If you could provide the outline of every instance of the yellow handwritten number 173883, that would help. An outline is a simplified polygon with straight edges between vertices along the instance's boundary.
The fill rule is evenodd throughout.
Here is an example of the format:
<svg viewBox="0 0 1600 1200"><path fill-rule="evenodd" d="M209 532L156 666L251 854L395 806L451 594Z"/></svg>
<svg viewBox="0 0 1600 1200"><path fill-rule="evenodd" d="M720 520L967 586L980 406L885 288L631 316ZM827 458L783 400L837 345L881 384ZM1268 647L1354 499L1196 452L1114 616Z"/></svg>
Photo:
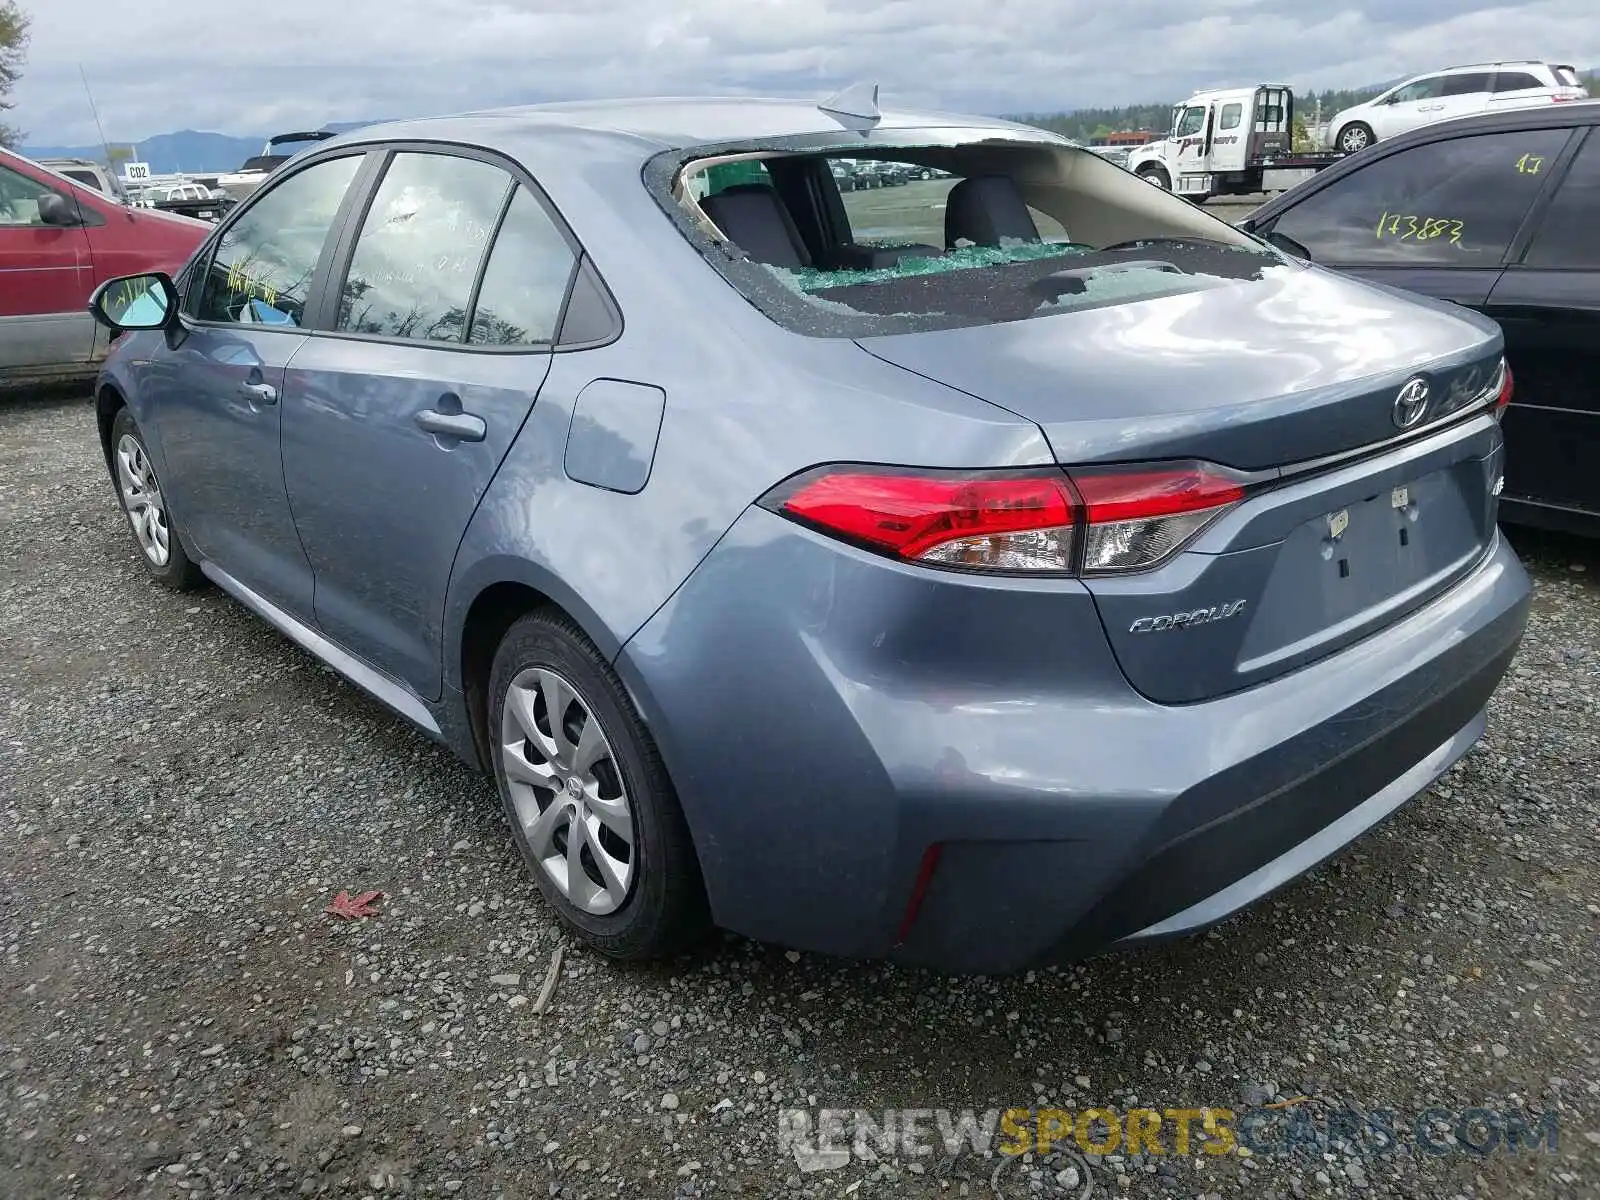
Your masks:
<svg viewBox="0 0 1600 1200"><path fill-rule="evenodd" d="M1380 240L1387 238L1421 241L1447 237L1451 245L1460 246L1464 225L1464 221L1446 218L1421 217L1383 212L1376 226L1376 237Z"/></svg>

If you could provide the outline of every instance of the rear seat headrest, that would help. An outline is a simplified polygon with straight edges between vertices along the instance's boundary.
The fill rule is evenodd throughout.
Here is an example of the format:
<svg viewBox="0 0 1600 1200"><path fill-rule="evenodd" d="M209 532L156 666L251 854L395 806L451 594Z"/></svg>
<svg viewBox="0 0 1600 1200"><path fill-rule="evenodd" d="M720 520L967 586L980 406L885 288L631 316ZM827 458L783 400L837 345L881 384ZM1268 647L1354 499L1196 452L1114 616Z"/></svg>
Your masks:
<svg viewBox="0 0 1600 1200"><path fill-rule="evenodd" d="M786 206L773 188L764 184L738 184L707 197L701 203L701 208L717 227L752 259L770 265L789 268L812 266L812 259Z"/></svg>
<svg viewBox="0 0 1600 1200"><path fill-rule="evenodd" d="M1038 230L1014 180L1008 175L992 174L968 177L952 187L947 197L945 216L945 237L947 249L954 249L959 241L965 240L979 246L998 246L1004 237L1033 242L1041 241Z"/></svg>

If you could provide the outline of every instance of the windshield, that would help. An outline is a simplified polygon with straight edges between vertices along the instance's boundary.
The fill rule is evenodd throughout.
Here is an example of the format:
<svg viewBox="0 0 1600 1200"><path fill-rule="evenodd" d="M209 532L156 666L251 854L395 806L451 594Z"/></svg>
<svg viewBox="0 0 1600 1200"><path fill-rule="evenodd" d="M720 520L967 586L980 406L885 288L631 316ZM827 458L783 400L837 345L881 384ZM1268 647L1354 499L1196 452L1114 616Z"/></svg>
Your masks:
<svg viewBox="0 0 1600 1200"><path fill-rule="evenodd" d="M1559 65L1552 68L1559 83L1565 86L1574 87L1581 86L1581 80L1573 66Z"/></svg>
<svg viewBox="0 0 1600 1200"><path fill-rule="evenodd" d="M854 148L855 171L829 150L748 151L690 159L671 179L671 201L680 225L723 275L771 318L791 329L820 336L865 336L1006 322L1077 309L1124 303L1250 281L1285 259L1252 237L1074 145L989 141L960 146L872 145L872 158Z"/></svg>

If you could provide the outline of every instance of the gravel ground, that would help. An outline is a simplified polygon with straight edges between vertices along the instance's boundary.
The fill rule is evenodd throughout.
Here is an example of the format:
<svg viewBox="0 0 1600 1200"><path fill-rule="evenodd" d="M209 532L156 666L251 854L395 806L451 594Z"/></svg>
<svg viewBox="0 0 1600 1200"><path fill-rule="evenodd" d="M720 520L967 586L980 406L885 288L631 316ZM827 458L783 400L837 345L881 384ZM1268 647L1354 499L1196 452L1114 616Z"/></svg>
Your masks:
<svg viewBox="0 0 1600 1200"><path fill-rule="evenodd" d="M175 597L144 582L102 468L85 400L0 398L0 641L5 682L0 724L0 1192L9 1197L266 1195L527 1197L874 1196L1594 1196L1600 1193L1600 1053L1596 1038L1600 740L1600 555L1588 542L1517 535L1538 584L1530 633L1477 752L1389 824L1325 869L1208 936L1021 978L961 978L797 955L731 938L670 967L623 971L567 944L557 990L542 1016L535 999L561 935L516 860L491 787L215 591ZM1240 1107L1304 1095L1300 1111L1490 1107L1558 1118L1558 1152L1424 1155L1405 1141L1388 1157L1176 1154L1114 1158L886 1157L803 1174L777 1134L780 1107ZM383 891L374 919L338 922L322 909L340 889Z"/></svg>

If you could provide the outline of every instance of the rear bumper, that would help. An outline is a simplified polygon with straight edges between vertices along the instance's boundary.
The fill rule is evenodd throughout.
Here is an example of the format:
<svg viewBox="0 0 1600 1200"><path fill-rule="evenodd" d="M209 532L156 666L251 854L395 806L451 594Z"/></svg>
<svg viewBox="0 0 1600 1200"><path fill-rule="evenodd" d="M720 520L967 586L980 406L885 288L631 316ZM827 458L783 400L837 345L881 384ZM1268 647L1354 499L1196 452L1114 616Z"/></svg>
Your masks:
<svg viewBox="0 0 1600 1200"><path fill-rule="evenodd" d="M841 955L895 958L956 971L1005 972L1201 928L1256 900L1347 844L1446 769L1481 732L1483 709L1520 643L1530 585L1503 540L1470 575L1428 605L1372 637L1272 682L1201 704L1158 705L1135 693L1114 664L1089 597L1077 584L968 579L884 563L753 509L621 654L617 667L652 727L685 807L718 923L752 937ZM927 849L937 843L940 855L908 933L902 927Z"/></svg>

